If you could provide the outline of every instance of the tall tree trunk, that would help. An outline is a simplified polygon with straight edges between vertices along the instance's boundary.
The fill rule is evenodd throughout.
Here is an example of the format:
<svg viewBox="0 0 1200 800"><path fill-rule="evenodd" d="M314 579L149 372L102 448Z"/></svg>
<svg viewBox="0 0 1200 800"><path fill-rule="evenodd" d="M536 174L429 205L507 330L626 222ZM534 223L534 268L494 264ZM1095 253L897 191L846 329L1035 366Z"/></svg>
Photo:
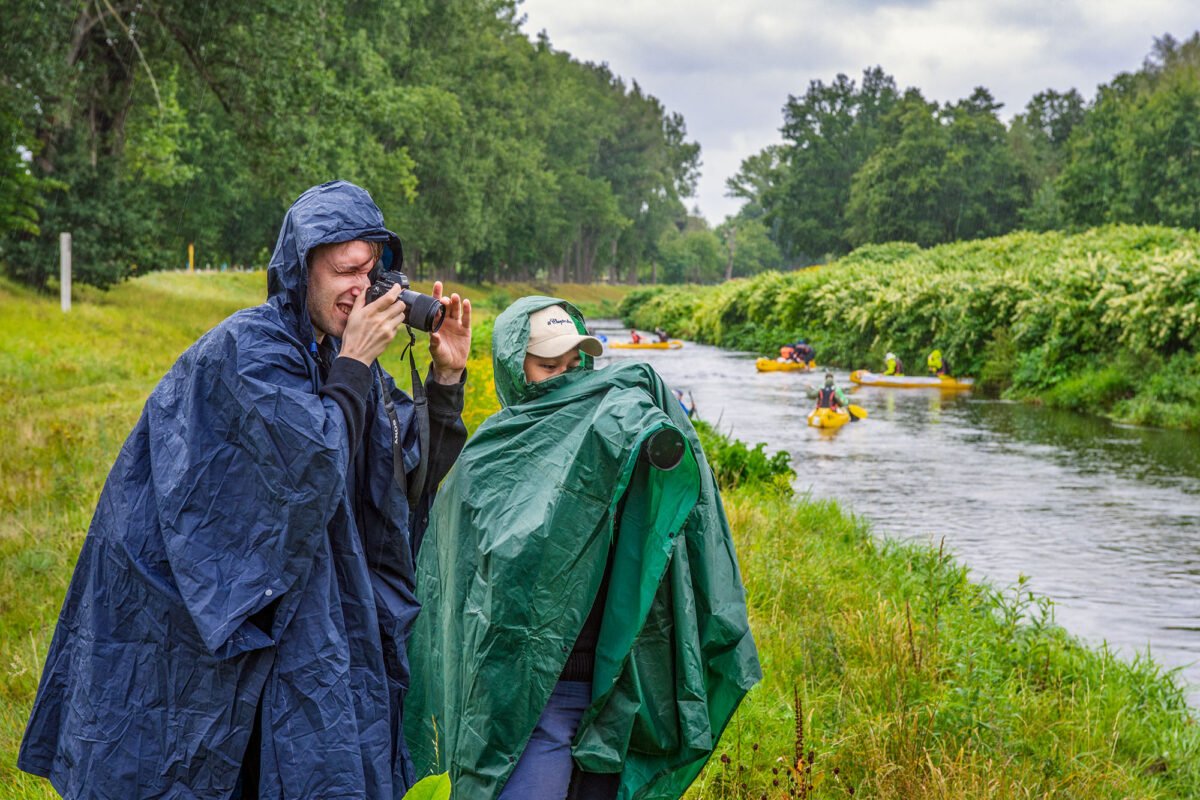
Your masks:
<svg viewBox="0 0 1200 800"><path fill-rule="evenodd" d="M594 279L594 270L596 258L600 244L597 237L588 237L584 245L585 255L585 284L591 284Z"/></svg>
<svg viewBox="0 0 1200 800"><path fill-rule="evenodd" d="M733 277L734 256L736 249L736 244L737 226L733 224L727 237L729 244L729 255L726 268L725 280L730 281Z"/></svg>
<svg viewBox="0 0 1200 800"><path fill-rule="evenodd" d="M651 283L653 285L657 285L657 262L656 258L652 258Z"/></svg>
<svg viewBox="0 0 1200 800"><path fill-rule="evenodd" d="M630 285L636 286L638 282L638 260L634 257L629 264L627 283Z"/></svg>
<svg viewBox="0 0 1200 800"><path fill-rule="evenodd" d="M566 283L566 279L569 259L570 257L571 245L567 244L564 248L562 257L557 269L557 283L561 284Z"/></svg>
<svg viewBox="0 0 1200 800"><path fill-rule="evenodd" d="M593 259L591 255L592 249L590 243L590 238L587 234L583 234L580 241L579 256L579 284L591 284Z"/></svg>
<svg viewBox="0 0 1200 800"><path fill-rule="evenodd" d="M407 266L411 273L412 280L424 280L423 276L420 249L417 247L410 247L406 253L405 261Z"/></svg>

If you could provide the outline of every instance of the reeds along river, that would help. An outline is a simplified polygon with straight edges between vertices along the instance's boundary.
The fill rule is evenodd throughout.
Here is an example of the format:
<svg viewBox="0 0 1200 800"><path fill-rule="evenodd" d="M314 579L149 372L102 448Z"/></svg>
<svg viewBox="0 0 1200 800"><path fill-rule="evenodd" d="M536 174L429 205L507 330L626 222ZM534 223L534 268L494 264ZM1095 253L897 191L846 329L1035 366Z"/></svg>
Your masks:
<svg viewBox="0 0 1200 800"><path fill-rule="evenodd" d="M871 520L880 535L940 541L970 567L975 578L1003 587L1029 576L1026 587L1055 601L1056 621L1093 644L1105 642L1129 657L1148 648L1160 665L1180 668L1181 678L1192 685L1191 702L1200 706L1200 435L1194 432L1162 431L1117 426L1100 419L983 398L974 394L918 389L851 388L846 370L834 370L838 382L871 416L831 433L808 427L805 418L814 403L804 394L804 383L818 384L824 373L757 373L751 356L691 343L676 351L607 350L605 358L636 358L650 361L671 386L693 393L699 415L747 443L766 442L770 450L787 449L797 472L796 488L817 498L837 498L848 509ZM611 320L595 329L619 340L628 340L628 331Z"/></svg>

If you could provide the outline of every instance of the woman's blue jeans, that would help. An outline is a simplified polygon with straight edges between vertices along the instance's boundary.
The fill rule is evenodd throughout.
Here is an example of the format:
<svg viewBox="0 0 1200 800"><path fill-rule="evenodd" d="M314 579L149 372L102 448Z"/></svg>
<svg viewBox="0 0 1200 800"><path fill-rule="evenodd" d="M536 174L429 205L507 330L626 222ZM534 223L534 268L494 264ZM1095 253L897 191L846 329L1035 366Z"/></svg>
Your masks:
<svg viewBox="0 0 1200 800"><path fill-rule="evenodd" d="M558 681L540 717L529 741L500 795L498 800L564 800L567 795L573 768L571 745L580 721L591 700L591 682Z"/></svg>

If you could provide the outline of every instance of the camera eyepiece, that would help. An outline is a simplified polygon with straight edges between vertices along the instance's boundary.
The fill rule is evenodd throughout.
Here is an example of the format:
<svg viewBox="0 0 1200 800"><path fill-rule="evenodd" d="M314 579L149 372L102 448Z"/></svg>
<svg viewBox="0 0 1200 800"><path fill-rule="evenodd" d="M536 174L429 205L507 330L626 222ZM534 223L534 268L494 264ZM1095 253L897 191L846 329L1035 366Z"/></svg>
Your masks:
<svg viewBox="0 0 1200 800"><path fill-rule="evenodd" d="M365 303L370 303L387 293L397 283L403 288L397 300L406 303L406 323L414 328L429 333L436 332L444 321L445 309L441 302L429 295L413 291L409 287L408 278L402 272L390 270L382 270L374 282L367 290L365 296Z"/></svg>

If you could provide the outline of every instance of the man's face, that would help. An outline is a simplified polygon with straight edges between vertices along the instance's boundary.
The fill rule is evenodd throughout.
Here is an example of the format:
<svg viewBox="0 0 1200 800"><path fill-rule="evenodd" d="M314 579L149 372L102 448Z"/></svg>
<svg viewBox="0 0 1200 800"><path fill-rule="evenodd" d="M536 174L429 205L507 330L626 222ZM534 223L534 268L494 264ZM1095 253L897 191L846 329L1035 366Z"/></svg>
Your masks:
<svg viewBox="0 0 1200 800"><path fill-rule="evenodd" d="M581 357L579 348L575 348L557 357L541 357L526 353L523 365L526 378L530 383L538 383L561 374L581 364Z"/></svg>
<svg viewBox="0 0 1200 800"><path fill-rule="evenodd" d="M309 271L308 294L308 311L319 341L326 335L340 338L344 332L348 318L356 297L367 289L370 284L368 274L374 265L371 246L363 241L351 241L319 248L312 257Z"/></svg>

